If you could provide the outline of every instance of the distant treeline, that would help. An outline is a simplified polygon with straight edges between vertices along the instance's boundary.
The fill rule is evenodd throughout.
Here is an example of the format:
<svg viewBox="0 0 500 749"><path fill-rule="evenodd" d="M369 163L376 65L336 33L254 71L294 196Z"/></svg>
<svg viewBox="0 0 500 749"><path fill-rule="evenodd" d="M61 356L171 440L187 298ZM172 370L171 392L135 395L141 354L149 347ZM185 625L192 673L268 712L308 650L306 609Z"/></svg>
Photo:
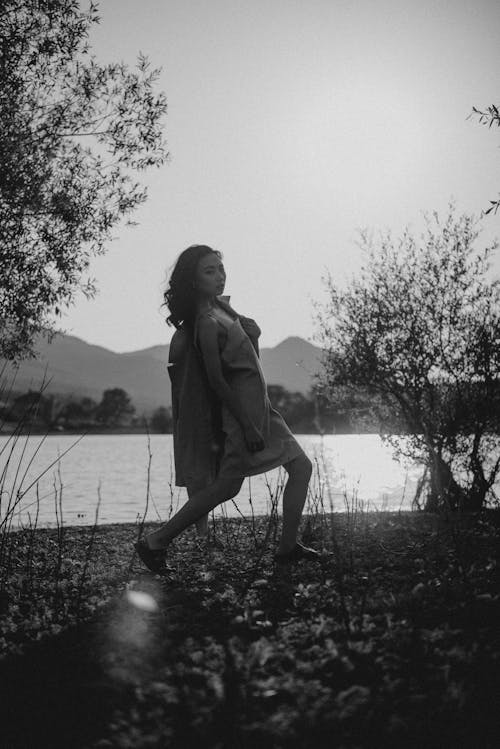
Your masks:
<svg viewBox="0 0 500 749"><path fill-rule="evenodd" d="M99 402L89 397L79 397L42 393L31 391L11 396L8 402L0 401L0 420L6 425L23 423L23 430L35 432L59 431L78 432L137 432L172 433L172 412L170 407L160 406L150 412L138 415L129 395L122 388L111 388L104 391ZM355 394L339 393L330 402L312 391L306 395L299 392L291 392L280 385L268 385L268 394L272 406L279 411L292 430L299 434L378 432L383 424L373 396L359 392ZM398 430L397 418L391 417L391 426Z"/></svg>
<svg viewBox="0 0 500 749"><path fill-rule="evenodd" d="M137 416L135 407L126 391L120 388L105 389L99 402L88 396L79 397L32 391L11 396L8 402L0 403L0 418L8 424L23 424L24 431L78 431L103 432L115 430L124 431L146 431L146 416ZM155 431L163 431L167 425L172 423L169 410L165 408L157 408L150 417L151 427Z"/></svg>

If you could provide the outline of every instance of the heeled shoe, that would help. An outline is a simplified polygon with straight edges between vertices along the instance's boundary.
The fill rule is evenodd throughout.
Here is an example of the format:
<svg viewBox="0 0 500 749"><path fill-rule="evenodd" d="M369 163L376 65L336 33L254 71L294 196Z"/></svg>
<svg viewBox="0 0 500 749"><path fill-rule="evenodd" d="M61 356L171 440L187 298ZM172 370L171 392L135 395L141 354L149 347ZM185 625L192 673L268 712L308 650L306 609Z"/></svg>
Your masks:
<svg viewBox="0 0 500 749"><path fill-rule="evenodd" d="M305 546L297 541L295 547L290 552L279 554L275 554L274 559L277 564L284 564L297 562L301 560L315 561L319 561L321 557L320 553L313 549Z"/></svg>
<svg viewBox="0 0 500 749"><path fill-rule="evenodd" d="M134 545L134 548L144 565L153 573L158 574L166 570L165 557L165 550L154 550L149 548L144 537L140 537Z"/></svg>

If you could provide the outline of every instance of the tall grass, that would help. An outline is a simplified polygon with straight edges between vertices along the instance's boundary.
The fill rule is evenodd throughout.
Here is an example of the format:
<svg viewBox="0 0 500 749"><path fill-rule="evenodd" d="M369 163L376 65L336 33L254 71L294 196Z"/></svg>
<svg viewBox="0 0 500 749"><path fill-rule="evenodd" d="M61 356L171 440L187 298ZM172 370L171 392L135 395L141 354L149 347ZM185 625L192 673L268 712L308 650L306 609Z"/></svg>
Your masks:
<svg viewBox="0 0 500 749"><path fill-rule="evenodd" d="M46 596L50 588L54 619L63 623L75 600L75 590L81 592L85 585L89 564L84 564L78 584L69 589L65 584L63 570L66 548L66 535L63 506L64 487L61 468L61 462L65 455L77 445L84 435L80 436L61 454L31 478L27 477L49 434L45 434L34 444L30 426L36 418L41 397L48 383L43 382L37 393L38 397L24 411L9 434L3 434L6 421L5 417L0 428L0 435L6 438L0 448L0 607L8 611L10 605L14 605L13 582L18 584L24 600L35 600L41 596ZM52 497L56 527L55 532L53 562L46 564L46 555L41 560L37 555L37 539L41 500L50 500L50 495L40 498L40 480L54 468ZM0 384L0 396L12 394L13 381L9 387L4 382ZM27 505L23 501L33 489L37 498ZM16 527L13 521L23 513L27 515L28 523L19 521ZM98 522L96 512L95 527ZM34 514L29 510L34 507Z"/></svg>
<svg viewBox="0 0 500 749"><path fill-rule="evenodd" d="M22 461L31 466L47 435L28 450L28 437L18 428L2 448L6 463L1 470L2 512L0 519L0 595L9 591L8 579L13 573L19 576L26 596L36 598L46 589L46 577L50 575L54 615L61 624L77 621L90 613L84 602L96 580L90 580L96 569L93 561L97 552L99 532L99 514L102 500L100 484L98 488L94 522L90 530L76 532L87 537L85 545L76 551L70 539L70 529L66 528L64 510L65 489L61 464L65 454L81 440L81 436L61 455L43 470L36 479L27 481L28 468L21 465ZM350 582L356 573L355 547L358 534L366 531L368 504L359 499L356 488L349 494L345 490L342 497L334 496L322 444L320 453L315 455L301 528L303 542L320 550L333 550L333 562L321 567L323 574L333 578L340 598L344 627L349 633L362 612L352 612L349 593ZM252 479L248 478L249 515L243 515L235 501L230 500L239 517L228 517L227 505L220 506L218 516L212 511L211 520L213 533L221 537L228 552L236 552L243 533L251 542L254 553L245 566L242 596L263 573L265 555L276 550L281 525L280 506L287 476L284 469L280 467L274 476L264 475L267 491L265 514L257 519L252 492ZM53 553L51 564L41 564L37 556L37 540L39 533L40 503L51 497L40 497L38 480L55 467L52 496L56 525L50 539ZM144 505L136 520L137 535L143 532L150 506L154 507L158 521L168 520L179 506L179 491L175 491L172 464L163 507L158 508L151 491L151 478L153 455L150 437L148 433ZM16 542L16 534L12 521L29 489L34 489L36 498L28 509L28 524L23 528L24 544L22 549ZM115 573L116 584L129 580L136 559L132 551L132 536L125 544L131 561ZM70 562L78 572L69 585L67 568ZM342 512L342 523L337 519Z"/></svg>

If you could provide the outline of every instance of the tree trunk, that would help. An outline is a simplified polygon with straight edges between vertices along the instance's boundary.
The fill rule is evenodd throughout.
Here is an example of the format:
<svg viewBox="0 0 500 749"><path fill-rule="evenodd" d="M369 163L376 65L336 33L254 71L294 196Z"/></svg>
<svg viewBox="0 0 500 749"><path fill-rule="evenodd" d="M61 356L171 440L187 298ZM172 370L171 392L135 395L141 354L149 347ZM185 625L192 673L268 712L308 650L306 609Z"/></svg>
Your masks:
<svg viewBox="0 0 500 749"><path fill-rule="evenodd" d="M479 450L482 433L478 431L474 437L473 448L470 459L470 468L473 474L472 484L469 492L464 504L464 510L468 512L478 512L483 508L487 494L494 482L497 474L497 469L495 466L488 479L486 478L482 462L479 456Z"/></svg>
<svg viewBox="0 0 500 749"><path fill-rule="evenodd" d="M462 509L467 512L480 512L484 505L486 496L491 486L490 482L486 479L482 470L476 471L475 469L472 484L470 490L465 498Z"/></svg>
<svg viewBox="0 0 500 749"><path fill-rule="evenodd" d="M444 509L454 511L463 508L468 496L463 489L456 481L449 466L438 453L434 453L429 456L429 487L424 510L430 512L436 512Z"/></svg>

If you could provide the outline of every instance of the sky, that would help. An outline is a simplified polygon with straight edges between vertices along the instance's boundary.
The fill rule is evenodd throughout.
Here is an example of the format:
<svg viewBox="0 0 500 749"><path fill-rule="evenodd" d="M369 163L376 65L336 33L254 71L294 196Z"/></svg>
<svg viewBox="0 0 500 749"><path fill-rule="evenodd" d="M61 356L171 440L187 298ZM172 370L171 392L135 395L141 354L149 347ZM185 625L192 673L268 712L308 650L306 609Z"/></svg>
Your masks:
<svg viewBox="0 0 500 749"><path fill-rule="evenodd" d="M226 290L236 311L254 318L261 328L260 346L270 347L295 334L314 343L317 329L313 302L326 301L324 278L329 272L342 285L359 272L363 257L357 241L360 228L400 233L407 225L418 235L425 211L445 212L451 198L459 210L479 215L500 192L500 129L489 129L468 117L473 106L482 109L500 101L500 3L496 0L136 0L100 0L100 24L94 27L89 40L99 62L124 61L134 67L139 51L147 55L154 67L162 67L158 88L165 91L168 104L165 131L170 158L166 165L140 175L148 190L148 201L132 216L139 226L118 228L106 254L93 261L90 271L97 281L99 295L89 302L81 294L61 322L64 332L121 353L169 342L174 330L165 324L162 297L168 276L180 252L192 243L208 244L223 253L227 276ZM482 246L500 235L500 212L483 219ZM500 268L496 258L492 272Z"/></svg>

